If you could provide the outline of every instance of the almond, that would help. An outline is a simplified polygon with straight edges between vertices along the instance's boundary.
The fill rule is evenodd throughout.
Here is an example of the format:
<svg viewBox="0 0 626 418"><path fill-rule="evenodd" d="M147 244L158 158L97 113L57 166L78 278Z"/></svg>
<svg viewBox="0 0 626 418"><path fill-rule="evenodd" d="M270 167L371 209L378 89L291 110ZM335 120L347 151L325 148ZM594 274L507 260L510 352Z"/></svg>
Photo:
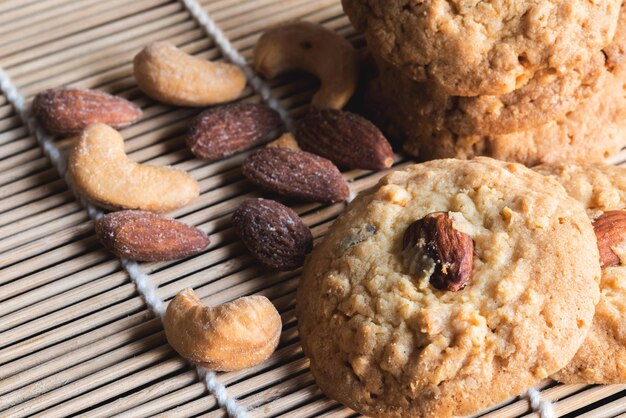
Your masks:
<svg viewBox="0 0 626 418"><path fill-rule="evenodd" d="M341 167L375 170L381 170L391 167L393 163L393 151L388 141L377 127L366 119L356 114L344 111L331 109L324 109L320 110L311 110L298 124L296 135L297 141L302 149L319 155L329 159Z"/></svg>
<svg viewBox="0 0 626 418"><path fill-rule="evenodd" d="M104 247L117 256L121 258L140 261L166 261L184 258L197 254L206 248L210 241L207 235L199 229L181 222L148 212L128 210L110 213L97 220L95 224L95 232Z"/></svg>
<svg viewBox="0 0 626 418"><path fill-rule="evenodd" d="M278 113L266 105L254 103L236 103L212 108L201 113L193 122L186 138L186 142L194 155L200 158L208 160L216 160L250 148L258 144L282 124Z"/></svg>
<svg viewBox="0 0 626 418"><path fill-rule="evenodd" d="M243 174L254 184L268 191L284 197L308 201L328 203L346 200L349 195L349 188L344 178L334 164L329 160L307 152L285 148L266 148L251 155L243 164Z"/></svg>
<svg viewBox="0 0 626 418"><path fill-rule="evenodd" d="M471 237L455 229L452 220L446 212L435 212L413 223L407 229L404 236L404 250L412 274L422 275L424 273L430 274L429 281L436 288L442 290L457 291L463 288L470 279L473 267L473 259L474 243Z"/></svg>
<svg viewBox="0 0 626 418"><path fill-rule="evenodd" d="M105 124L117 129L127 126L138 120L142 115L141 108L122 98L99 91L77 88L56 88L42 91L35 96L32 105L32 111L34 116L47 131L60 134L75 134L80 132L87 126L100 123Z"/></svg>
<svg viewBox="0 0 626 418"><path fill-rule="evenodd" d="M265 199L250 199L243 202L234 213L232 219L234 227L246 247L264 266L281 271L293 270L299 267L304 263L305 255L311 251L313 242L311 231L294 211L278 202Z"/></svg>
<svg viewBox="0 0 626 418"><path fill-rule="evenodd" d="M600 255L601 267L603 268L620 265L622 260L614 253L614 248L623 245L626 241L626 210L617 210L615 211L608 211L604 213L595 220L593 224L597 240Z"/></svg>

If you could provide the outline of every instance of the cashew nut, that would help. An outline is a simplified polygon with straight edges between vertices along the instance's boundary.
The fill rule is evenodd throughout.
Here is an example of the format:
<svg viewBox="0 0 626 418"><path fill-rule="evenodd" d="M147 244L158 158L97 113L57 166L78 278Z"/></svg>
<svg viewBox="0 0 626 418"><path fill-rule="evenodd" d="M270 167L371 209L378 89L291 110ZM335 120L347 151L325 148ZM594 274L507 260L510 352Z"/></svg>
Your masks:
<svg viewBox="0 0 626 418"><path fill-rule="evenodd" d="M154 42L142 50L134 59L134 76L141 90L150 97L167 104L186 106L206 106L231 101L240 96L246 84L245 74L235 65L219 62L212 62L190 55L168 43Z"/></svg>
<svg viewBox="0 0 626 418"><path fill-rule="evenodd" d="M248 296L214 307L205 306L191 289L183 289L168 305L163 323L168 342L182 357L212 370L223 371L233 371L257 365L267 359L274 351L278 344L282 325L280 316L273 304L264 296Z"/></svg>
<svg viewBox="0 0 626 418"><path fill-rule="evenodd" d="M184 206L199 195L199 186L196 180L184 171L170 167L160 167L136 163L129 160L125 153L123 137L114 129L104 124L96 124L86 128L78 138L70 154L68 170L72 180L79 192L92 203L102 207L114 209L138 209L156 212L164 212Z"/></svg>
<svg viewBox="0 0 626 418"><path fill-rule="evenodd" d="M265 148L286 148L299 150L300 148L296 140L291 133L285 133L277 139L267 144Z"/></svg>
<svg viewBox="0 0 626 418"><path fill-rule="evenodd" d="M321 89L313 96L312 105L318 108L343 108L352 96L357 88L359 73L359 59L357 53L349 42L339 35L319 25L307 22L299 21L283 24L269 29L261 37L256 46L254 54L254 68L265 77L270 79L287 72L295 70L309 72L316 76L321 81Z"/></svg>

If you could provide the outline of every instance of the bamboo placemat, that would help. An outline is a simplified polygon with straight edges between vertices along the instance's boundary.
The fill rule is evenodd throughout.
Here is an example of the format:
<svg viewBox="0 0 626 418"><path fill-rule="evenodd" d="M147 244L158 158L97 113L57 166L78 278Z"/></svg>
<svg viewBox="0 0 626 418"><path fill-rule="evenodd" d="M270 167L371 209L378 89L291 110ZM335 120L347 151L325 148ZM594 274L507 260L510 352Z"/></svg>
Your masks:
<svg viewBox="0 0 626 418"><path fill-rule="evenodd" d="M226 415L190 366L168 347L159 320L150 312L117 259L103 250L95 239L91 221L4 96L0 95L0 416L177 417ZM218 378L251 416L346 417L357 414L326 398L315 385L300 347L293 311L299 272L274 274L260 269L237 240L230 226L230 213L244 198L260 195L241 175L240 166L248 152L210 164L192 157L181 138L191 118L198 110L166 107L139 93L132 76L131 58L148 42L165 39L202 58L221 59L220 51L180 2L168 0L0 0L0 63L27 100L42 89L66 85L99 89L128 98L144 109L143 121L122 131L130 158L137 161L176 166L188 171L201 182L202 196L190 205L170 214L207 232L211 238L210 251L188 260L165 263L142 263L141 267L159 286L158 295L166 301L184 287L193 287L206 303L217 304L248 294L262 294L272 299L283 316L284 328L279 349L266 363L244 371L220 374ZM353 31L337 0L205 0L200 2L233 44L249 61L253 45L264 28L287 19L303 19L324 24L362 47L362 38ZM626 417L626 386L562 386L548 380L542 384L541 397L553 401L557 416ZM301 115L317 86L309 77L291 75L269 83L273 95L296 118ZM319 238L345 206L308 204L294 207ZM477 416L492 418L534 416L526 398L517 398ZM346 173L354 192L370 186L383 174L356 170ZM242 100L259 101L258 95L248 88ZM612 163L624 163L626 151L612 159ZM409 163L404 156L397 156L397 167ZM67 147L67 141L58 140L57 146Z"/></svg>

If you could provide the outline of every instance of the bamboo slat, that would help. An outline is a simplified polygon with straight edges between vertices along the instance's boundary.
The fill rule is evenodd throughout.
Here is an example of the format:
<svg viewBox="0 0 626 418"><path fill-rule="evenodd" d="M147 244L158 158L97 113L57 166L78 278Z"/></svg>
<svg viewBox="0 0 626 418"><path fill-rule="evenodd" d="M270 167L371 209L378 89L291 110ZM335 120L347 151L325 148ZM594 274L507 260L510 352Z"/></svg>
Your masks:
<svg viewBox="0 0 626 418"><path fill-rule="evenodd" d="M220 417L225 415L191 368L167 346L160 322L150 313L118 261L102 249L95 238L91 220L45 157L4 96L0 96L0 416L169 417L197 416ZM250 293L268 296L281 312L284 328L279 349L267 362L248 370L220 374L218 378L253 417L272 416L307 417L350 417L356 414L324 396L316 386L300 346L293 310L299 272L270 274L258 266L236 238L230 224L230 214L244 198L261 194L242 177L240 166L251 150L212 164L192 158L182 138L197 109L171 108L147 98L137 89L132 74L131 58L148 42L164 39L201 58L223 60L221 52L191 17L181 2L170 0L12 0L0 1L0 66L6 69L28 102L42 89L64 85L96 88L128 98L141 107L145 115L139 123L122 131L129 157L135 161L173 165L190 172L201 184L201 197L190 205L168 214L209 232L212 242L206 253L183 261L141 264L158 286L158 295L166 301L184 287L193 287L206 303L219 304ZM265 28L289 19L304 19L321 23L352 41L356 46L363 46L362 36L355 33L343 13L339 0L201 0L202 5L248 61L255 43ZM566 386L547 381L542 384L542 397L554 401L559 416L610 417L626 413L626 386ZM272 93L296 118L303 113L317 85L310 77L291 75L269 82ZM292 206L311 228L317 241L345 206L303 204ZM476 416L493 418L532 416L527 399L517 398ZM344 173L355 192L372 186L382 174L356 170ZM261 100L249 87L240 100L257 101ZM611 158L613 164L626 162L626 150ZM396 168L410 162L397 155ZM71 141L58 139L58 147L67 148Z"/></svg>

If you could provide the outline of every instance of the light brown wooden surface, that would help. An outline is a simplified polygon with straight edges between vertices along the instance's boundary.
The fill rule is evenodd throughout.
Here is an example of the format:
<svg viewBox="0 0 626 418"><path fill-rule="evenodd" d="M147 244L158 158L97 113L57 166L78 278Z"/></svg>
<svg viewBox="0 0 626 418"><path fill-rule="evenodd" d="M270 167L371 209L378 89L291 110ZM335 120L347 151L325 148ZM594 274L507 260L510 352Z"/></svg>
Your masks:
<svg viewBox="0 0 626 418"><path fill-rule="evenodd" d="M167 346L159 320L153 317L116 259L100 248L85 210L77 203L6 100L0 94L0 416L87 416L162 417L225 416L189 366ZM280 347L270 360L252 369L218 375L230 393L251 410L250 416L347 417L355 414L325 397L316 386L300 347L293 311L298 272L274 274L259 268L235 237L230 224L230 214L241 200L260 193L241 176L240 166L248 152L211 164L193 158L180 138L197 110L166 107L147 98L136 89L131 70L132 57L149 41L167 40L196 55L220 60L220 53L179 2L167 0L0 0L0 63L28 99L41 89L65 85L97 88L129 98L144 109L144 118L137 124L122 131L131 159L154 164L171 164L189 171L201 183L201 198L171 215L204 229L213 239L209 251L194 258L172 263L145 263L141 266L159 285L159 295L167 300L183 287L193 287L206 303L218 303L255 292L270 297L280 310L285 325ZM354 33L337 0L203 0L202 4L248 60L255 41L266 27L290 18L320 22L362 46L362 38ZM625 386L594 387L557 385L546 381L541 395L556 402L556 413L598 418L617 416L626 412ZM273 95L297 117L304 109L317 85L310 78L293 75L271 82ZM319 238L344 205L324 206L309 204L295 207ZM531 412L526 399L515 399L480 416L491 417L523 417ZM355 171L345 173L355 191L371 186L382 173ZM242 100L259 101L258 97L248 88ZM614 164L626 161L626 152L611 159ZM397 166L409 163L398 155ZM59 140L59 146L67 146L68 141Z"/></svg>

